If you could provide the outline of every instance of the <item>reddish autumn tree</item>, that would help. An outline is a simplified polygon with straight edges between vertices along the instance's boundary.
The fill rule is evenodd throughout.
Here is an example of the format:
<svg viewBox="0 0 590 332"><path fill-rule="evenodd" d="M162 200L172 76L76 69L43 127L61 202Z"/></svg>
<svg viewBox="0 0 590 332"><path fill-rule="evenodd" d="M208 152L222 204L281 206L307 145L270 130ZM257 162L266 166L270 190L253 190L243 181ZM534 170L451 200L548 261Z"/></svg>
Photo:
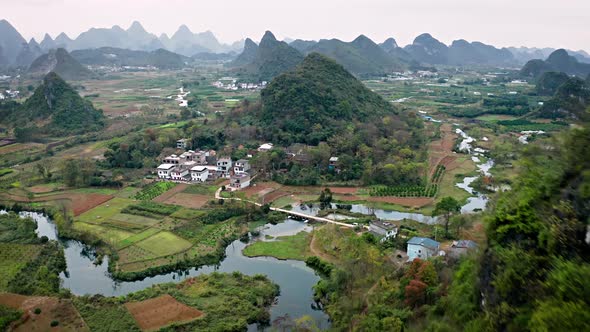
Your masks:
<svg viewBox="0 0 590 332"><path fill-rule="evenodd" d="M424 282L417 280L411 280L409 284L405 288L405 304L411 307L416 307L421 305L425 303L426 299L426 291L428 287Z"/></svg>

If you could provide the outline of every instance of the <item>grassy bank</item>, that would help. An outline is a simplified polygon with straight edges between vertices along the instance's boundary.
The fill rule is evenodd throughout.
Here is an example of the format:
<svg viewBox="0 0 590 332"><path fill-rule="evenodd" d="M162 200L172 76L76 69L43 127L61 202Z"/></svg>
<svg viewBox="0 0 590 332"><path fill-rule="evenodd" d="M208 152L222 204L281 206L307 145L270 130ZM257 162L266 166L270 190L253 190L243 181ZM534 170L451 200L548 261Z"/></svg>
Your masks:
<svg viewBox="0 0 590 332"><path fill-rule="evenodd" d="M309 247L311 239L311 234L306 232L301 232L295 235L278 237L273 241L258 241L251 244L243 250L244 256L253 257L265 256L274 257L278 259L283 259L304 260L311 255Z"/></svg>

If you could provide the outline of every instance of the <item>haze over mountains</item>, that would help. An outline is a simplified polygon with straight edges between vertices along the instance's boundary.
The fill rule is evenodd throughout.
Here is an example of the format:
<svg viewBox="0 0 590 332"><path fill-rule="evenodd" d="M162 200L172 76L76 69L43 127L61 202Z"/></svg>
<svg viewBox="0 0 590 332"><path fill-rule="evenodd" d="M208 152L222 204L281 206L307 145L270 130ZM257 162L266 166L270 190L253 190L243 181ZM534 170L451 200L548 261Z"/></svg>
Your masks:
<svg viewBox="0 0 590 332"><path fill-rule="evenodd" d="M39 44L34 38L27 42L7 20L0 20L0 67L27 67L37 58L52 49L63 48L84 65L149 65L172 69L182 67L189 57L226 61L233 58L232 67L241 68L242 73L256 74L260 79L267 79L295 66L305 55L316 52L334 59L355 75L375 75L422 65L440 65L463 66L470 65L508 67L520 66L533 59L546 59L555 49L548 48L498 48L478 42L470 42L461 39L453 41L451 45L446 45L427 33L421 34L409 45L401 47L392 36L379 45L362 34L350 43L335 39L323 39L319 41L294 40L289 43L277 41L274 36L262 40L260 44L267 44L262 49L251 39L241 40L230 45L220 43L211 31L194 33L184 24L171 36L164 34L158 36L145 30L139 22L135 21L126 30L117 25L110 28L92 28L73 39L62 33L54 39L47 34ZM566 51L580 63L590 63L590 55L583 51Z"/></svg>

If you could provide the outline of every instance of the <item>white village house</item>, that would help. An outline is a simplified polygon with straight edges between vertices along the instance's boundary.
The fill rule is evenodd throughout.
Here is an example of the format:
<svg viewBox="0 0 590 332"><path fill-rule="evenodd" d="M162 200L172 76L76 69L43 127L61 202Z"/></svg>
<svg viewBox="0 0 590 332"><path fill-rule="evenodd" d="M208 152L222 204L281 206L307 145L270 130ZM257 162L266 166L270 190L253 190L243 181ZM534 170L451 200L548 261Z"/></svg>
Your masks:
<svg viewBox="0 0 590 332"><path fill-rule="evenodd" d="M440 248L440 243L436 241L429 238L419 237L412 237L407 243L407 249L408 261L412 261L417 258L423 259L427 259L431 257L437 256Z"/></svg>
<svg viewBox="0 0 590 332"><path fill-rule="evenodd" d="M173 168L170 172L170 178L175 181L187 181L190 179L189 174L189 167L184 165L183 165Z"/></svg>
<svg viewBox="0 0 590 332"><path fill-rule="evenodd" d="M171 171L174 169L175 165L173 164L161 164L157 169L158 173L158 177L161 179L170 179L171 177Z"/></svg>
<svg viewBox="0 0 590 332"><path fill-rule="evenodd" d="M191 169L191 177L192 181L197 182L206 182L209 177L210 176L208 167L204 166L196 166L192 168Z"/></svg>
<svg viewBox="0 0 590 332"><path fill-rule="evenodd" d="M217 176L220 177L229 178L231 173L232 166L232 162L231 158L227 157L223 157L219 159L218 159L216 165L217 163Z"/></svg>
<svg viewBox="0 0 590 332"><path fill-rule="evenodd" d="M251 179L249 174L245 173L240 173L242 174L235 174L231 176L230 181L230 188L235 190L239 190L247 187L250 185L250 181Z"/></svg>
<svg viewBox="0 0 590 332"><path fill-rule="evenodd" d="M241 160L236 161L234 165L234 173L236 174L240 174L248 172L251 168L249 161L244 159L239 159Z"/></svg>
<svg viewBox="0 0 590 332"><path fill-rule="evenodd" d="M274 148L272 143L265 143L261 145L260 145L258 149L256 149L260 152L267 152Z"/></svg>
<svg viewBox="0 0 590 332"><path fill-rule="evenodd" d="M398 233L398 229L397 225L389 222L377 221L372 221L369 225L369 231L374 234L382 237L382 242L390 238L395 238Z"/></svg>

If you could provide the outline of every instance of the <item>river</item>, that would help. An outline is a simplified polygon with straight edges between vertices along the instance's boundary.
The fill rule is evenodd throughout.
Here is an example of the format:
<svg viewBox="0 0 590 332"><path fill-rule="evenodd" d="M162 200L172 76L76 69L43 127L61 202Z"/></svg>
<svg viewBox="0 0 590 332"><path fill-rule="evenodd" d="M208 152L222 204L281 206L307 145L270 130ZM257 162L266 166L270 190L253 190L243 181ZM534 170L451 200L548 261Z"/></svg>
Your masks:
<svg viewBox="0 0 590 332"><path fill-rule="evenodd" d="M76 295L93 294L101 294L105 296L118 296L141 290L158 283L175 282L191 277L212 272L231 272L238 271L247 275L263 274L280 286L280 293L275 304L270 307L271 322L288 314L292 318L298 318L304 315L310 315L315 321L319 328L325 329L329 327L329 317L322 311L315 308L312 288L321 278L303 262L291 260L280 260L269 257L248 258L243 255L242 251L246 244L237 239L226 248L226 257L218 266L205 266L182 272L174 272L155 276L132 282L119 282L112 279L108 272L108 257L104 258L102 264L94 265L95 257L94 252L91 248L76 240L66 240L59 238L55 224L45 215L33 212L21 212L20 215L32 217L38 224L37 232L39 236L46 236L51 240L57 240L64 246L67 265L67 273L61 275L63 286ZM267 224L259 228L262 240L267 235L274 237L296 234L301 231L310 231L311 227L301 222L288 219L284 222L276 225ZM262 328L251 324L248 330L255 331Z"/></svg>

